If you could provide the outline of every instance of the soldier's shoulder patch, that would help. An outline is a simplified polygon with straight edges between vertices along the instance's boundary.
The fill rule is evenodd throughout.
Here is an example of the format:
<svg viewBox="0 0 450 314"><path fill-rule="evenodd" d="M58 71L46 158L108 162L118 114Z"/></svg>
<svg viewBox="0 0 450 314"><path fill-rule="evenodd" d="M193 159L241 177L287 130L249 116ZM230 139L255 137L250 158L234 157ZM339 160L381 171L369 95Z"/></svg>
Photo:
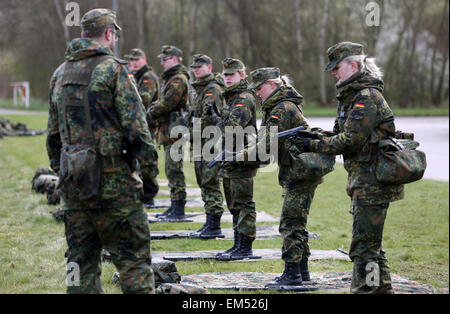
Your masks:
<svg viewBox="0 0 450 314"><path fill-rule="evenodd" d="M238 107L242 107L245 105L242 103L238 103L234 106Z"/></svg>
<svg viewBox="0 0 450 314"><path fill-rule="evenodd" d="M364 112L360 110L353 110L350 115L350 118L357 120L361 120L364 116Z"/></svg>
<svg viewBox="0 0 450 314"><path fill-rule="evenodd" d="M272 113L271 118L278 120L280 119L279 115L275 114L273 114Z"/></svg>
<svg viewBox="0 0 450 314"><path fill-rule="evenodd" d="M370 89L366 88L364 89L360 92L361 97L362 96L364 96L369 97L371 94Z"/></svg>
<svg viewBox="0 0 450 314"><path fill-rule="evenodd" d="M128 73L128 77L133 78L134 76L132 73Z"/></svg>
<svg viewBox="0 0 450 314"><path fill-rule="evenodd" d="M361 103L358 103L354 105L354 108L360 109L364 109L365 108L365 104Z"/></svg>

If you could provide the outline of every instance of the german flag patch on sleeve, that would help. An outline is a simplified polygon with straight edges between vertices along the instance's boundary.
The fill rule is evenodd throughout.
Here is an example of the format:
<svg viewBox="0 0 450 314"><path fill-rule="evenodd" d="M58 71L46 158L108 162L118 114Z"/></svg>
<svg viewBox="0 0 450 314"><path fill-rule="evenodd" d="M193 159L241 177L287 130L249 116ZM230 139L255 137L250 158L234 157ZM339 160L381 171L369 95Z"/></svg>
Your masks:
<svg viewBox="0 0 450 314"><path fill-rule="evenodd" d="M360 103L357 104L353 107L357 108L361 108L361 109L365 108L365 105Z"/></svg>

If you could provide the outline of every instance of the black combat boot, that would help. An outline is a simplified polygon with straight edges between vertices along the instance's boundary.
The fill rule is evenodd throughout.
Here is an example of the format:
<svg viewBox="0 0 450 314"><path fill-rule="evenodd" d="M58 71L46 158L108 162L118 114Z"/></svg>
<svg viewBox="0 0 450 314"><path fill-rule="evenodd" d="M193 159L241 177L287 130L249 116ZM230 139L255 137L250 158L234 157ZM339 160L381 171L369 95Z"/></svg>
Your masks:
<svg viewBox="0 0 450 314"><path fill-rule="evenodd" d="M163 213L159 213L154 216L158 218L163 218L170 214L173 210L173 203L171 203L170 207L165 211Z"/></svg>
<svg viewBox="0 0 450 314"><path fill-rule="evenodd" d="M237 232L239 231L234 230L234 243L232 247L225 251L216 254L216 258L220 260L230 260L231 258L231 254L233 253L238 249L240 245L241 233Z"/></svg>
<svg viewBox="0 0 450 314"><path fill-rule="evenodd" d="M224 236L221 231L220 223L221 217L222 216L217 215L207 214L207 221L206 228L200 232L200 238L207 239L220 237L223 238Z"/></svg>
<svg viewBox="0 0 450 314"><path fill-rule="evenodd" d="M285 262L285 268L283 273L280 277L276 277L275 280L270 282L265 285L266 288L275 289L281 288L283 286L298 286L302 285L302 277L300 273L300 264L290 263Z"/></svg>
<svg viewBox="0 0 450 314"><path fill-rule="evenodd" d="M300 270L301 276L303 281L311 281L311 279L308 267L308 258L303 258L300 262Z"/></svg>
<svg viewBox="0 0 450 314"><path fill-rule="evenodd" d="M152 208L155 204L154 199L151 199L144 203L144 206L147 208Z"/></svg>
<svg viewBox="0 0 450 314"><path fill-rule="evenodd" d="M218 253L216 254L216 258L218 258L223 255L227 256L229 257L225 259L227 260L230 260L230 254L232 253L239 248L240 238L241 235L237 230L238 215L233 215L233 220L234 240L234 245L229 249L223 252Z"/></svg>
<svg viewBox="0 0 450 314"><path fill-rule="evenodd" d="M234 260L244 259L246 258L253 257L252 244L255 239L256 238L250 237L249 237L241 233L240 236L239 246L238 249L231 253L231 259Z"/></svg>
<svg viewBox="0 0 450 314"><path fill-rule="evenodd" d="M185 219L185 207L186 201L184 200L180 200L178 201L174 201L172 204L172 206L173 210L166 215L161 218L168 219Z"/></svg>
<svg viewBox="0 0 450 314"><path fill-rule="evenodd" d="M210 218L207 214L206 217L206 221L204 225L199 229L198 230L193 232L189 234L189 237L196 238L200 238L201 233L207 228L210 223Z"/></svg>

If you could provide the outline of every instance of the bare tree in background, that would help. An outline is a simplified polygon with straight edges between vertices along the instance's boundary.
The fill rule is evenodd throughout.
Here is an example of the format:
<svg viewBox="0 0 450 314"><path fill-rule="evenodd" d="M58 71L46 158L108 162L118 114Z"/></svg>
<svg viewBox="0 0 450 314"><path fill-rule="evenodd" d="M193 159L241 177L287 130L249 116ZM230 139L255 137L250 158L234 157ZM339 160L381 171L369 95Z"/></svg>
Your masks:
<svg viewBox="0 0 450 314"><path fill-rule="evenodd" d="M303 46L302 34L301 19L300 0L294 0L295 20L296 37L297 51L297 59L300 70L303 66L303 49L302 44Z"/></svg>
<svg viewBox="0 0 450 314"><path fill-rule="evenodd" d="M340 41L351 41L363 43L369 55L379 56L379 63L385 73L385 94L392 106L448 106L449 81L448 22L449 0L418 1L404 0L378 0L382 21L380 27L367 27L364 21L368 0L257 0L147 0L125 1L111 0L76 0L80 7L80 16L96 7L113 8L117 11L118 23L123 28L116 55L139 46L147 53L148 61L157 71L161 71L157 56L163 44L175 45L185 51L186 62L193 53L206 53L213 59L216 68L224 57L242 58L249 70L264 66L278 66L283 73L289 73L295 85L304 93L308 106L323 105L332 105L335 80L322 72L326 62L326 48ZM2 69L0 79L8 85L10 80L30 80L32 96L45 99L48 91L48 81L55 68L64 61L64 52L71 35L80 36L80 27L65 27L63 18L67 13L64 6L65 0L0 0L0 53L2 57ZM6 98L4 90L0 96Z"/></svg>
<svg viewBox="0 0 450 314"><path fill-rule="evenodd" d="M404 96L400 98L399 105L402 107L407 107L416 93L417 80L417 76L415 72L409 72L414 66L414 61L416 54L417 45L417 41L425 7L427 0L421 0L417 7L417 3L410 3L409 6L416 6L416 10L411 9L414 13L413 17L415 22L412 25L412 35L410 41L410 46L408 50L408 55L406 59L404 64L405 74L403 80L402 93Z"/></svg>
<svg viewBox="0 0 450 314"><path fill-rule="evenodd" d="M197 26L197 17L198 3L196 0L192 0L190 6L189 18L190 28L189 49L189 63L192 61L192 57L195 52L196 54L196 50Z"/></svg>
<svg viewBox="0 0 450 314"><path fill-rule="evenodd" d="M62 10L60 1L56 0L54 0L54 4L58 15L58 17L62 25L64 33L65 40L66 44L69 44L70 40L70 36L68 27L65 20L65 16L63 13L63 8ZM64 0L64 11L67 4L67 2L68 1Z"/></svg>
<svg viewBox="0 0 450 314"><path fill-rule="evenodd" d="M442 99L443 77L445 74L445 69L447 68L448 56L448 41L446 45L447 57L444 57L444 63L441 67L441 73L437 89L435 86L435 73L437 60L437 56L439 48L444 38L443 37L445 30L445 25L447 21L447 28L448 26L448 16L449 2L448 0L444 0L444 8L437 32L432 54L431 65L430 83L431 101L433 105L441 104ZM448 37L448 31L447 34Z"/></svg>
<svg viewBox="0 0 450 314"><path fill-rule="evenodd" d="M134 0L134 7L136 16L136 20L137 38L136 47L138 47L142 49L144 46L144 18L145 14L144 5L144 0Z"/></svg>
<svg viewBox="0 0 450 314"><path fill-rule="evenodd" d="M319 58L320 72L321 70L320 77L320 100L322 104L326 104L327 102L326 90L325 73L322 71L325 67L325 57L323 52L325 51L325 39L327 26L328 16L329 0L323 0L322 23L321 21L319 36L319 52L320 50Z"/></svg>

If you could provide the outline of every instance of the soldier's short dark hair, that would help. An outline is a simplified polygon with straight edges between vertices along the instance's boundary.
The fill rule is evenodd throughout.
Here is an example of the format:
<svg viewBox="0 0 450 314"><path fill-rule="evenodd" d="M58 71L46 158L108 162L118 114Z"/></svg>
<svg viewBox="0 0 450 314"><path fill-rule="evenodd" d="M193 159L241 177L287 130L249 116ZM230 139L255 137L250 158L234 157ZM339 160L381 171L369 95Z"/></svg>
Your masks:
<svg viewBox="0 0 450 314"><path fill-rule="evenodd" d="M106 25L108 26L95 27L84 29L82 30L81 35L82 38L88 38L93 39L101 37L107 30L108 29L114 29L114 26L112 25Z"/></svg>

